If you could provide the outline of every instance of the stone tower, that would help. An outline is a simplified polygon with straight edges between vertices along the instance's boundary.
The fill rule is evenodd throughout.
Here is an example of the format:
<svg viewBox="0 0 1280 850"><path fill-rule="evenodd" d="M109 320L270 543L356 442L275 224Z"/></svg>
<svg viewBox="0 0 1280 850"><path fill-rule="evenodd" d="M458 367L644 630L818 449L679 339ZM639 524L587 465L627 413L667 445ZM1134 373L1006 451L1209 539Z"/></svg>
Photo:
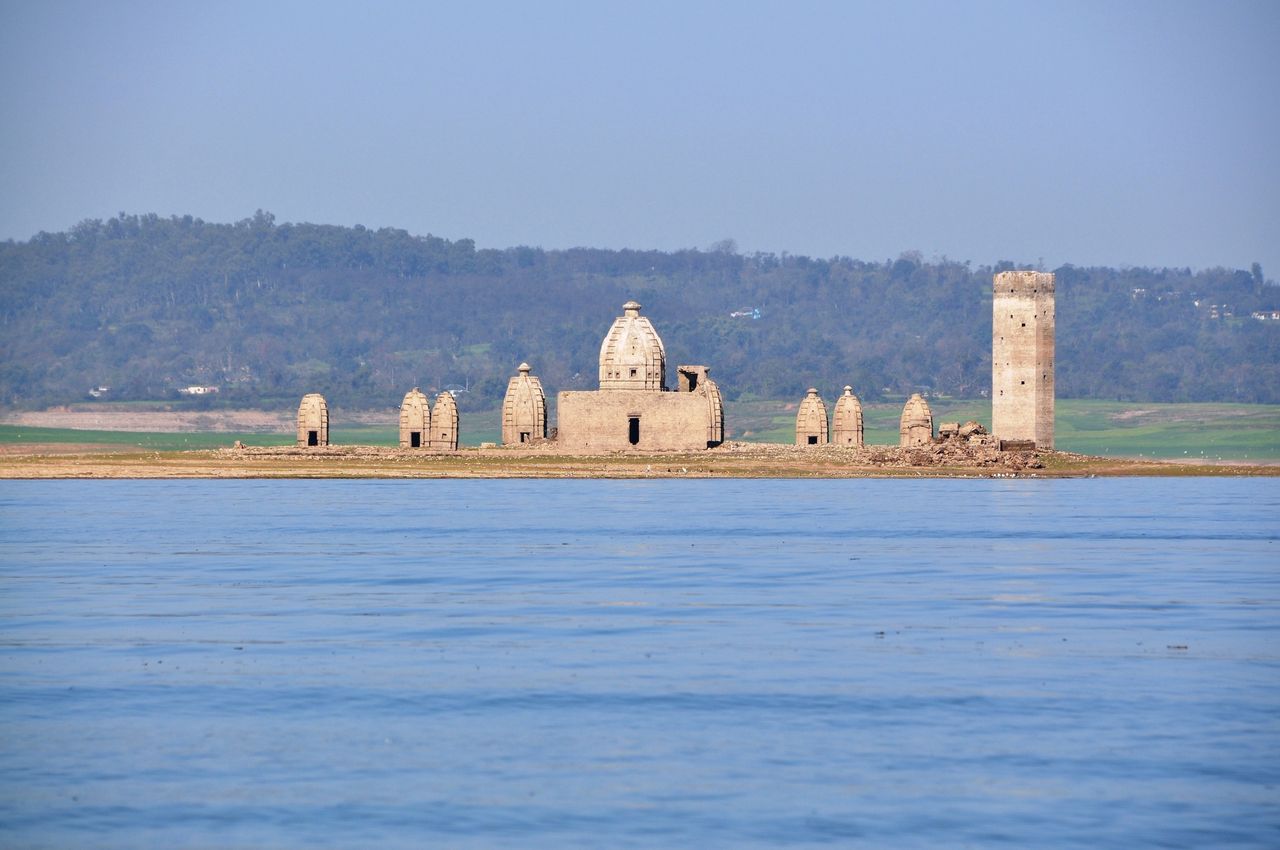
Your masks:
<svg viewBox="0 0 1280 850"><path fill-rule="evenodd" d="M661 391L665 389L665 350L661 340L647 317L640 316L641 305L633 300L623 304L624 315L616 319L603 341L599 358L601 390L636 390Z"/></svg>
<svg viewBox="0 0 1280 850"><path fill-rule="evenodd" d="M504 400L502 412L502 441L504 445L517 445L547 438L547 407L545 393L539 379L531 374L531 366L522 362L518 368L518 375L510 379Z"/></svg>
<svg viewBox="0 0 1280 850"><path fill-rule="evenodd" d="M1028 271L1006 271L993 276L992 434L1001 439L1034 441L1039 449L1053 449L1054 442L1055 276L1051 273Z"/></svg>
<svg viewBox="0 0 1280 850"><path fill-rule="evenodd" d="M828 443L828 423L826 407L816 388L810 387L799 407L796 424L796 445L823 445Z"/></svg>
<svg viewBox="0 0 1280 850"><path fill-rule="evenodd" d="M447 391L443 391L438 394L431 416L431 434L430 447L436 449L457 450L459 441L459 418L456 403L452 394Z"/></svg>
<svg viewBox="0 0 1280 850"><path fill-rule="evenodd" d="M933 417L927 402L919 393L915 393L909 399L905 405L900 421L900 447L913 447L927 445L932 441L933 433Z"/></svg>
<svg viewBox="0 0 1280 850"><path fill-rule="evenodd" d="M329 446L329 415L326 401L323 396L317 393L312 393L304 396L300 404L297 419L296 445L302 447Z"/></svg>
<svg viewBox="0 0 1280 850"><path fill-rule="evenodd" d="M399 433L399 448L423 448L429 445L431 437L431 414L427 397L416 386L404 396L400 410Z"/></svg>
<svg viewBox="0 0 1280 850"><path fill-rule="evenodd" d="M843 395L838 398L835 406L833 418L833 444L849 447L862 447L864 443L863 409L857 396L853 394L851 386L845 386Z"/></svg>

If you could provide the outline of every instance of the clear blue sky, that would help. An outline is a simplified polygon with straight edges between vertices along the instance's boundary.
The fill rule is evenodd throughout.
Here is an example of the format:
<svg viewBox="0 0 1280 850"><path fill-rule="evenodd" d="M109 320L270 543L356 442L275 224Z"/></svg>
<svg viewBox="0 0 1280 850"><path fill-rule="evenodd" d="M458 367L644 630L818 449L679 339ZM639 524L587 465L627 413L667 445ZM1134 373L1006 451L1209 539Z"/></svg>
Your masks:
<svg viewBox="0 0 1280 850"><path fill-rule="evenodd" d="M0 238L20 238L126 210L234 221L268 209L278 220L402 227L413 233L475 239L479 246L697 248L731 236L741 249L885 259L911 249L960 261L1243 267L1258 260L1273 280L1280 273L1280 2L942 2L614 3L34 2L3 0L0 10Z"/></svg>

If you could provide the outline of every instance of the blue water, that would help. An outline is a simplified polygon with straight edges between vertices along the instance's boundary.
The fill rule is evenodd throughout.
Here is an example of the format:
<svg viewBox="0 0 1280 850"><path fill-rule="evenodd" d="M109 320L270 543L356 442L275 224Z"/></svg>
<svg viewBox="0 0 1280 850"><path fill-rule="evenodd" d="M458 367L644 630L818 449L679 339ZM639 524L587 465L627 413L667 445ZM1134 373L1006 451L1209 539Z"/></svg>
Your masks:
<svg viewBox="0 0 1280 850"><path fill-rule="evenodd" d="M1262 480L860 481L0 482L0 846L77 848L446 847L1277 847L1280 839L1280 483Z"/></svg>

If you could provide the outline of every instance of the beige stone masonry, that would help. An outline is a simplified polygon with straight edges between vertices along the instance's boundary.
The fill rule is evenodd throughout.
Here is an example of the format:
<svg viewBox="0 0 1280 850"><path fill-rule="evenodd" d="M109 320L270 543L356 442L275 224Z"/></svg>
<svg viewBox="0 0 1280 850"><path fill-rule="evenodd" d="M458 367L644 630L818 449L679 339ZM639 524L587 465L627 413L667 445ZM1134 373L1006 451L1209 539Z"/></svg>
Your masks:
<svg viewBox="0 0 1280 850"><path fill-rule="evenodd" d="M641 305L632 300L623 305L623 316L616 319L605 336L600 353L600 389L593 392L561 392L558 397L557 446L571 452L614 451L686 451L714 447L723 442L725 433L723 399L716 383L709 378L709 368L702 365L679 365L677 391L668 392L665 387L666 363L663 342L647 319L639 315Z"/></svg>
<svg viewBox="0 0 1280 850"><path fill-rule="evenodd" d="M911 447L928 445L933 439L933 417L927 402L919 393L915 393L909 399L905 405L900 421L900 447Z"/></svg>
<svg viewBox="0 0 1280 850"><path fill-rule="evenodd" d="M399 430L399 448L428 448L431 440L431 413L427 396L419 388L415 387L405 395L400 409Z"/></svg>
<svg viewBox="0 0 1280 850"><path fill-rule="evenodd" d="M434 449L457 450L459 442L459 417L455 399L449 391L443 391L438 394L431 415L431 434L430 447Z"/></svg>
<svg viewBox="0 0 1280 850"><path fill-rule="evenodd" d="M845 386L843 394L838 399L834 409L832 442L836 445L851 447L862 447L864 443L864 423L863 410L860 400L853 392L851 386Z"/></svg>
<svg viewBox="0 0 1280 850"><path fill-rule="evenodd" d="M521 363L518 369L518 375L510 378L502 409L502 441L504 445L519 445L547 439L547 406L545 393L539 379L531 374L531 368L528 363Z"/></svg>
<svg viewBox="0 0 1280 850"><path fill-rule="evenodd" d="M992 433L999 439L1018 442L1033 441L1038 449L1052 449L1054 444L1055 281L1054 274L1034 271L1007 271L993 276L992 397Z"/></svg>
<svg viewBox="0 0 1280 850"><path fill-rule="evenodd" d="M623 315L615 320L602 343L599 361L600 389L646 390L660 392L665 390L665 350L661 340L648 318L640 315L641 305L633 300L623 305Z"/></svg>
<svg viewBox="0 0 1280 850"><path fill-rule="evenodd" d="M828 420L826 407L816 388L811 387L800 404L796 422L796 445L825 445L828 441Z"/></svg>
<svg viewBox="0 0 1280 850"><path fill-rule="evenodd" d="M309 393L302 398L297 415L297 424L296 445L300 447L316 447L329 445L329 414L327 404L323 396L317 393Z"/></svg>

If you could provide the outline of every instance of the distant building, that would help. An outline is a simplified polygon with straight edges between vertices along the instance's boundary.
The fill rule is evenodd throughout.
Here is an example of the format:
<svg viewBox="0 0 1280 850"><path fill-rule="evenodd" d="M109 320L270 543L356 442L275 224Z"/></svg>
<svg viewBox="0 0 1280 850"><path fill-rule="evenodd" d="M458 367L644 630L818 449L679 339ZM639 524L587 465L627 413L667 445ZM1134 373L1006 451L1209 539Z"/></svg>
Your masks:
<svg viewBox="0 0 1280 850"><path fill-rule="evenodd" d="M829 426L826 406L816 388L811 387L807 391L806 397L801 401L797 414L795 444L800 445L824 445L828 443Z"/></svg>
<svg viewBox="0 0 1280 850"><path fill-rule="evenodd" d="M915 447L927 445L933 440L933 419L931 411L927 402L919 393L914 393L905 404L900 420L900 447Z"/></svg>
<svg viewBox="0 0 1280 850"><path fill-rule="evenodd" d="M724 439L723 402L717 386L708 376L709 368L699 365L679 365L679 386L676 392L667 391L665 347L649 320L640 315L641 305L633 300L623 305L623 315L615 319L602 344L599 361L599 391L561 391L558 396L558 444L574 452L630 450L652 451L704 449L719 445Z"/></svg>
<svg viewBox="0 0 1280 850"><path fill-rule="evenodd" d="M431 412L427 397L417 386L405 395L400 408L399 429L399 448L427 448L431 439Z"/></svg>
<svg viewBox="0 0 1280 850"><path fill-rule="evenodd" d="M531 368L528 363L520 363L518 374L510 379L502 408L502 442L506 445L524 444L547 439L547 407L545 393L539 379L531 374Z"/></svg>
<svg viewBox="0 0 1280 850"><path fill-rule="evenodd" d="M851 386L845 386L843 394L837 400L834 411L832 443L847 447L862 447L864 443L864 421L862 405L857 396L853 394Z"/></svg>
<svg viewBox="0 0 1280 850"><path fill-rule="evenodd" d="M217 394L220 389L216 386L198 386L194 385L178 389L179 394L191 395L193 396L202 395Z"/></svg>
<svg viewBox="0 0 1280 850"><path fill-rule="evenodd" d="M316 392L304 396L300 404L297 419L297 430L296 445L300 447L320 447L329 445L329 412L324 397Z"/></svg>
<svg viewBox="0 0 1280 850"><path fill-rule="evenodd" d="M1053 274L1033 271L1006 271L993 276L992 399L992 432L1002 440L1033 441L1039 449L1052 449L1054 444L1055 279Z"/></svg>
<svg viewBox="0 0 1280 850"><path fill-rule="evenodd" d="M446 390L438 394L430 417L431 435L430 447L435 449L456 450L459 445L459 417L456 402L453 395L450 391Z"/></svg>

